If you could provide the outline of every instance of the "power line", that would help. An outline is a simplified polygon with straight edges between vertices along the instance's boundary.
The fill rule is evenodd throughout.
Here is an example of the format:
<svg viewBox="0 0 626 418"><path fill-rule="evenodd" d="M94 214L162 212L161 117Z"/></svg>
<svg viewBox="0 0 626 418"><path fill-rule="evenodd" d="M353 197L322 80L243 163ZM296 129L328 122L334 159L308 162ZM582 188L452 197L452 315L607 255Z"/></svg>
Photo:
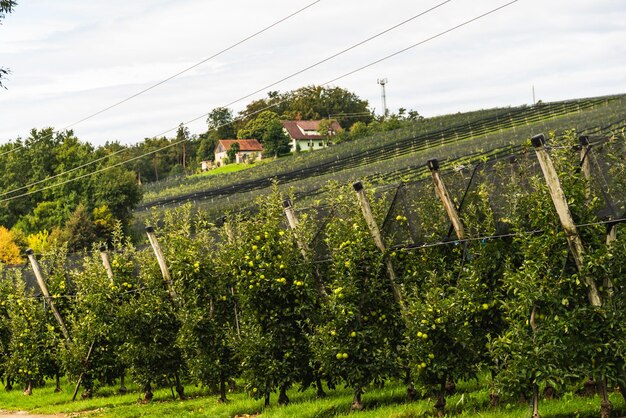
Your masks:
<svg viewBox="0 0 626 418"><path fill-rule="evenodd" d="M191 70L229 51L240 45L265 32L285 21L310 8L323 0L316 0L311 3L282 18L233 44L206 58L146 88L124 99L119 101L66 126L60 130L54 132L46 137L50 137L55 133L59 133L66 130L87 120L106 112L143 94ZM0 155L1 156L12 152L23 147L23 145L18 145Z"/></svg>
<svg viewBox="0 0 626 418"><path fill-rule="evenodd" d="M324 83L324 85L333 83L334 82L382 62L408 51L416 47L440 37L448 33L460 28L509 6L517 2L519 0L513 0L511 1L473 18L453 27L439 33L407 47L403 49L372 62Z"/></svg>
<svg viewBox="0 0 626 418"><path fill-rule="evenodd" d="M446 0L434 6L388 28L332 55L255 91L230 102L222 107L229 107L256 94L305 72L350 51L387 33L420 17L452 1L453 0ZM26 189L91 165L110 157L126 151L128 149L123 149L76 167L72 169L23 186L19 188L1 193L0 197L17 191ZM81 120L63 129L65 130L72 126L104 112L109 109L127 101L185 72L234 47L232 46L223 51L196 64L159 83L107 108ZM200 119L206 117L208 112L198 117L184 123L185 126ZM166 134L178 128L172 128L153 136L156 137ZM167 145L160 150L179 144L181 141ZM321 0L316 1L295 13L297 13L309 7ZM271 26L273 26L287 19L287 16ZM272 107L284 102L284 100L273 104ZM228 123L216 127L219 128L228 125ZM245 40L235 44L237 45L245 41ZM0 199L0 203L6 201ZM11 152L16 148L6 152ZM158 148L155 152L159 152Z"/></svg>
<svg viewBox="0 0 626 418"><path fill-rule="evenodd" d="M401 54L478 20L492 14L517 2L519 0L513 0L487 12L466 21L462 23L416 43L358 68L335 78L324 83L321 85L328 85L384 61ZM343 50L325 59L296 72L255 92L240 98L222 107L227 107L275 85L281 82L300 74L352 49L414 19L447 3L453 0L447 0L382 32ZM181 140L132 158L128 160L58 183L25 193L0 200L1 203L24 197L42 191L66 184L72 181L81 179L116 167L139 159L179 144L185 140ZM206 117L209 113L205 113L201 115L183 123L183 125L187 125L200 119ZM269 105L265 108L253 113L254 114L275 106L285 101L285 100ZM154 136L156 137L161 136L170 132L177 128L171 128ZM217 128L229 125L232 121L218 126ZM57 177L68 172L54 176Z"/></svg>

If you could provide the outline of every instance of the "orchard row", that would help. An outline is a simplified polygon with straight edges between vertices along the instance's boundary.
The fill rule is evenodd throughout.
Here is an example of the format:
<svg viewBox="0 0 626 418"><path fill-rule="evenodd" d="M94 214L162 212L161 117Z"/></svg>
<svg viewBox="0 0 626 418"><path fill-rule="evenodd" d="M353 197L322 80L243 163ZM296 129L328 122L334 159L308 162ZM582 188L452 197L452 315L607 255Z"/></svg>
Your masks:
<svg viewBox="0 0 626 418"><path fill-rule="evenodd" d="M276 192L258 201L258 213L251 217L231 216L218 227L187 206L165 213L152 243L163 250L160 264L151 249L139 251L118 231L109 252L94 249L74 268L68 268L62 247L39 260L50 297L37 296L23 281L19 271L6 271L0 285L0 372L8 388L19 384L28 394L44 379L66 375L83 386L83 396L91 396L98 387L129 376L143 387L146 402L152 398L152 385L174 386L182 399L185 384L199 384L214 388L225 402L229 383L240 378L249 394L270 404L270 394L278 392L278 403L286 404L288 388L316 386L319 396L324 396L324 386L345 385L354 390L353 408L360 409L366 388L395 378L406 381L408 398L434 393L437 413L444 414L446 393L460 380L475 378L479 372L491 371L490 393L493 404L502 399L533 398L536 412L540 391L573 388L591 378L601 387L603 415L611 412L606 391L613 387L626 388L624 358L626 350L626 300L623 290L626 280L626 239L614 224L607 239L607 227L596 215L605 203L587 171L580 169L579 154L571 152L573 134L552 141L560 145L549 152L575 226L566 233L543 175L526 164L496 166L477 179L460 206L456 195L453 212L445 204L451 193L436 182L422 184L418 200L391 204L368 191L332 185L324 217L314 209L296 213ZM391 246L409 226L427 240L429 231L447 230L452 220L458 240L426 246ZM611 172L602 173L624 183L623 155L617 155Z"/></svg>

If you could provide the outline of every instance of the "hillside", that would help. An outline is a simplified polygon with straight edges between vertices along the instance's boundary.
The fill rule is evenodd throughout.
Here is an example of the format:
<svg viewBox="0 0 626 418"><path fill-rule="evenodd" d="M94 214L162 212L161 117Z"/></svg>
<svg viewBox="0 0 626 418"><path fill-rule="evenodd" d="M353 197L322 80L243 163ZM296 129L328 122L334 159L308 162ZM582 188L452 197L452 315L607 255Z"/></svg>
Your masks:
<svg viewBox="0 0 626 418"><path fill-rule="evenodd" d="M536 133L575 129L578 133L599 136L624 129L626 121L626 94L525 106L484 110L440 116L417 122L411 127L363 138L311 153L298 154L243 171L219 176L181 178L145 185L144 197L135 214L141 219L147 210L177 205L191 201L215 215L244 206L257 195L266 193L274 181L281 186L292 188L299 197L304 198L318 194L326 183L331 180L347 183L358 180L366 180L374 185L418 179L425 174L425 162L430 158L437 158L451 164L462 160L496 158L508 155Z"/></svg>

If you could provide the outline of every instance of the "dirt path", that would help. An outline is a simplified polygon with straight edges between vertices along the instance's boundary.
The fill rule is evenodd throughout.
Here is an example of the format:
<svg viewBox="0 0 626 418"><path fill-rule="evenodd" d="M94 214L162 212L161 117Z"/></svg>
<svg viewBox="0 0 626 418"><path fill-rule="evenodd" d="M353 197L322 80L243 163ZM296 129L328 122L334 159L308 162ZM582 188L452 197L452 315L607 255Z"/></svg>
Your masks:
<svg viewBox="0 0 626 418"><path fill-rule="evenodd" d="M35 414L31 414L26 411L8 411L0 410L0 417L3 418L61 418L65 415L47 415Z"/></svg>

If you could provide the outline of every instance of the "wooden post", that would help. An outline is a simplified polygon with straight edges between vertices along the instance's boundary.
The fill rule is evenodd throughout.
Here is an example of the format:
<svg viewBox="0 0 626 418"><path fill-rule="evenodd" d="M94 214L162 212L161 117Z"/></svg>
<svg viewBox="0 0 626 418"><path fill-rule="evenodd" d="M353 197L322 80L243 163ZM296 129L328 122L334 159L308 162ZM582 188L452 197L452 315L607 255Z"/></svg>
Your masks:
<svg viewBox="0 0 626 418"><path fill-rule="evenodd" d="M107 275L111 282L113 283L113 276L114 278L113 272L108 256L107 251L107 247L104 245L102 245L99 250L103 265L107 273Z"/></svg>
<svg viewBox="0 0 626 418"><path fill-rule="evenodd" d="M581 170L585 178L589 181L591 177L591 167L589 158L589 154L591 147L588 136L579 136L580 150L580 154ZM589 189L588 187L587 193L589 193Z"/></svg>
<svg viewBox="0 0 626 418"><path fill-rule="evenodd" d="M83 379L84 377L84 373L85 372L81 373L78 380L73 393L72 401L75 401L76 398ZM89 361L95 344L94 340L91 344L86 358L84 364L87 364Z"/></svg>
<svg viewBox="0 0 626 418"><path fill-rule="evenodd" d="M34 254L33 250L29 248L26 252L26 254L30 262L36 277L37 282L42 293L45 299L48 303L52 311L55 318L59 325L68 345L72 343L68 331L60 314L56 308L52 299L50 295L37 261Z"/></svg>
<svg viewBox="0 0 626 418"><path fill-rule="evenodd" d="M448 216L451 221L458 239L462 240L465 236L464 228L459 216L457 209L452 200L443 181L442 180L439 173L439 164L437 159L432 159L427 162L432 177L436 192L443 204Z"/></svg>
<svg viewBox="0 0 626 418"><path fill-rule="evenodd" d="M403 315L405 311L405 307L403 298L399 288L396 282L396 276L391 259L386 256L386 248L384 244L380 230L375 220L368 200L365 194L363 185L360 181L353 184L353 187L355 191L365 219L371 234L374 240L375 244L384 255L385 263L387 270L389 281L391 285L395 301L400 307Z"/></svg>
<svg viewBox="0 0 626 418"><path fill-rule="evenodd" d="M154 228L150 226L145 228L149 240L159 264L162 274L166 288L173 302L177 303L178 298L173 286L170 274L166 262L164 255L154 232Z"/></svg>
<svg viewBox="0 0 626 418"><path fill-rule="evenodd" d="M610 224L609 222L608 226L609 225L607 229L606 244L610 246L617 238L616 235L616 224Z"/></svg>
<svg viewBox="0 0 626 418"><path fill-rule="evenodd" d="M570 249L575 260L579 272L583 270L584 265L583 261L584 249L582 241L578 233L570 211L555 168L549 155L545 147L545 136L542 134L534 136L531 140L533 145L540 165L546 181L552 200L569 243ZM585 276L584 280L589 288L588 295L589 300L592 306L601 306L602 302L595 283L591 278Z"/></svg>
<svg viewBox="0 0 626 418"><path fill-rule="evenodd" d="M283 200L283 204L284 210L289 223L290 229L294 231L296 242L305 261L311 261L311 252L307 242L301 239L301 238L297 232L298 225L299 225L292 202L289 198ZM327 294L324 288L320 273L315 265L314 272L314 276L318 293L322 298L326 298Z"/></svg>

